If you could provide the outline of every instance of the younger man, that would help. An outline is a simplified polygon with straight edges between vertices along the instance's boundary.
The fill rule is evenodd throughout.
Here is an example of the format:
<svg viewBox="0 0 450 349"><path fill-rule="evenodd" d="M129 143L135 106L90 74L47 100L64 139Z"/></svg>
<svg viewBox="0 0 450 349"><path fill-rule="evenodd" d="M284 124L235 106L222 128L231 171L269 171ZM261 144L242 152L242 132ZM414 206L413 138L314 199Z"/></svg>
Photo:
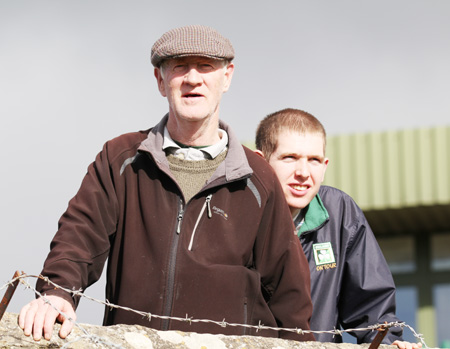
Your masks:
<svg viewBox="0 0 450 349"><path fill-rule="evenodd" d="M368 223L363 213L350 196L335 188L327 186L321 186L329 160L325 157L326 133L321 123L313 116L303 111L294 109L285 109L269 115L259 123L256 135L256 152L265 158L274 169L280 181L294 221L295 227L310 266L311 280L311 294L313 302L313 315L311 321L311 329L317 331L338 328L363 328L376 324L398 321L395 315L395 287L390 271ZM418 348L422 346L402 341L402 330L398 328L391 328L384 341L388 343L394 342L399 348ZM371 342L378 332L374 331L361 332L357 331L353 333L357 338L358 343ZM342 342L342 337L327 333L319 334L315 333L316 340L324 342Z"/></svg>

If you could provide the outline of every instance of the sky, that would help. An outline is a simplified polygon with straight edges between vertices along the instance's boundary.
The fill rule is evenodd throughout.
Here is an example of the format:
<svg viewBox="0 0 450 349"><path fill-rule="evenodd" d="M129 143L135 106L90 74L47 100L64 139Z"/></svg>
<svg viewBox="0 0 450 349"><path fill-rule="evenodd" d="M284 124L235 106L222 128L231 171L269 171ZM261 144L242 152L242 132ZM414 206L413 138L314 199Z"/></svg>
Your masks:
<svg viewBox="0 0 450 349"><path fill-rule="evenodd" d="M34 275L40 272L59 218L78 189L87 168L106 141L121 134L153 127L168 110L167 102L157 90L149 57L152 44L166 31L183 25L198 24L212 26L231 40L236 52L234 77L229 91L224 96L219 114L233 129L242 142L252 142L258 122L266 115L288 106L310 112L321 120L330 135L450 125L450 0L383 0L371 1L351 0L329 1L320 0L236 1L217 2L174 0L168 1L118 0L0 0L0 159L1 163L0 208L2 225L0 263L0 287L10 280L16 269ZM78 310L79 322L101 324L103 306L84 300ZM16 312L35 295L20 285L7 311ZM104 278L85 292L93 298L103 299Z"/></svg>

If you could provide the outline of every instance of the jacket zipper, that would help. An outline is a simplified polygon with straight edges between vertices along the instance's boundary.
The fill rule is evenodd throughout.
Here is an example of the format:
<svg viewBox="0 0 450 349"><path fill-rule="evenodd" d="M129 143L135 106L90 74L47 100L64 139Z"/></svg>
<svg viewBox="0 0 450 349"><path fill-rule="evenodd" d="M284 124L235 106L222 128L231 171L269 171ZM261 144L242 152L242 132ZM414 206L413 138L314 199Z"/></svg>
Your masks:
<svg viewBox="0 0 450 349"><path fill-rule="evenodd" d="M168 275L166 287L166 295L163 314L166 316L170 316L173 302L173 298L175 277L175 271L179 238L181 229L181 225L184 213L183 201L180 197L179 205L179 209L177 217L176 229L173 240L171 245L170 252L168 270ZM169 330L169 323L170 319L163 319L162 324L162 330Z"/></svg>
<svg viewBox="0 0 450 349"><path fill-rule="evenodd" d="M190 242L188 248L189 251L192 251L192 247L194 238L197 228L198 225L202 216L204 213L205 209L208 209L207 214L208 218L210 218L212 217L211 206L210 208L210 203L212 196L212 194L209 194L206 198L203 206L198 217L191 236Z"/></svg>

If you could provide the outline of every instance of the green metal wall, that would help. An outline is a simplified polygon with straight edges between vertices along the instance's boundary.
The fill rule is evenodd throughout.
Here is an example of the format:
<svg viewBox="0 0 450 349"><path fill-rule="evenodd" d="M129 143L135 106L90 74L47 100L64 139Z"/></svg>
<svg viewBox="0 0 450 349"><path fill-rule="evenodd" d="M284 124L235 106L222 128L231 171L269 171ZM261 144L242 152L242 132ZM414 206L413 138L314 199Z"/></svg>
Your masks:
<svg viewBox="0 0 450 349"><path fill-rule="evenodd" d="M446 204L450 203L450 126L423 129L418 129L361 134L353 134L328 137L327 156L330 160L324 184L334 186L350 194L363 210L371 210Z"/></svg>

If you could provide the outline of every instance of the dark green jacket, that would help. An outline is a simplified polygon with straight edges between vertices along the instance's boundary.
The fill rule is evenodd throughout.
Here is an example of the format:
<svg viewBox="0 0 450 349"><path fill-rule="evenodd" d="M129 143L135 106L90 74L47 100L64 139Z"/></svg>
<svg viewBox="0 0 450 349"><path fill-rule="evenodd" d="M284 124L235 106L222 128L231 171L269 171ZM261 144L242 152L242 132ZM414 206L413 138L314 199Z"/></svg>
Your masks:
<svg viewBox="0 0 450 349"><path fill-rule="evenodd" d="M311 330L325 330L357 328L364 328L370 325L399 321L395 315L395 287L391 273L372 231L362 211L350 196L335 188L322 185L318 194L308 206L304 222L299 232L300 240L309 263L311 276L311 294L313 302L313 315L311 321ZM359 343L369 343L376 336L376 331L352 333L357 337ZM315 334L316 340L324 342L340 342L343 337L330 334ZM390 343L396 340L401 340L401 329L392 327L383 343Z"/></svg>

